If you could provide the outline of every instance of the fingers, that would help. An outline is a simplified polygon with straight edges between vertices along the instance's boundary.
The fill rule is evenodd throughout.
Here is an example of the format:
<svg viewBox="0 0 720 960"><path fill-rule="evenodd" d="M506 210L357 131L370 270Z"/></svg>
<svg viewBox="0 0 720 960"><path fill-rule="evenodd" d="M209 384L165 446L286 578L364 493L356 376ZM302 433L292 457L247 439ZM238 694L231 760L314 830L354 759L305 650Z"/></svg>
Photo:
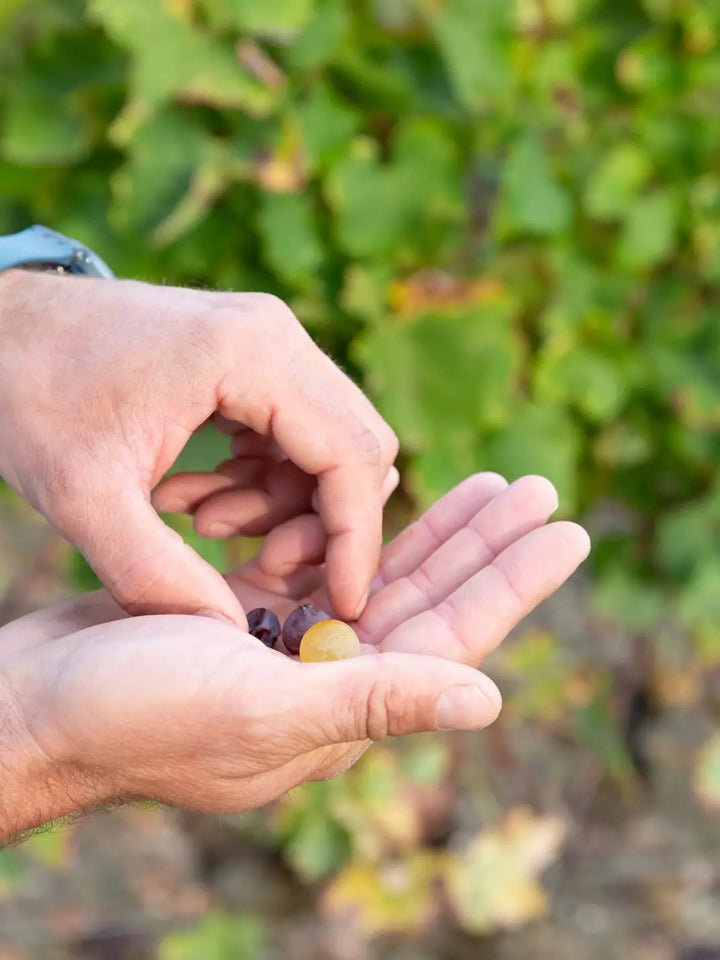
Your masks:
<svg viewBox="0 0 720 960"><path fill-rule="evenodd" d="M449 661L428 657L393 654L374 654L328 664L294 664L297 679L295 695L287 701L292 707L293 718L302 717L305 750L336 743L372 740L440 729L479 729L493 722L501 707L500 693L490 679L477 671Z"/></svg>
<svg viewBox="0 0 720 960"><path fill-rule="evenodd" d="M108 483L104 491L104 498L91 515L89 511L83 524L75 524L82 532L76 544L119 605L130 614L153 613L192 613L205 608L214 609L244 628L246 623L242 608L221 575L195 553L178 534L163 523L141 490L128 487L114 488ZM77 519L77 508L72 511Z"/></svg>
<svg viewBox="0 0 720 960"><path fill-rule="evenodd" d="M261 590L266 596L262 602L253 602L253 606L269 606L282 618L296 606L296 600L310 597L320 588L324 574L323 568L318 566L303 566L283 576L267 574L261 569L257 558L253 558L231 574L226 575L225 579L246 610L251 609L243 600L248 587L252 587L255 595ZM288 605L280 604L279 598L288 598Z"/></svg>
<svg viewBox="0 0 720 960"><path fill-rule="evenodd" d="M328 537L320 518L316 513L298 516L276 527L268 533L260 548L258 559L261 569L269 575L283 576L302 565L313 565L323 562Z"/></svg>
<svg viewBox="0 0 720 960"><path fill-rule="evenodd" d="M394 435L378 416L370 417L348 400L347 378L318 349L286 307L274 298L256 295L252 312L235 310L236 331L228 324L229 371L219 389L218 406L220 414L248 425L259 434L272 436L281 449L301 470L317 478L319 512L329 537L326 554L328 588L335 611L349 619L364 605L364 597L377 565L381 548L382 484L398 448ZM244 363L235 362L234 369L244 368L243 377L232 377L233 359L241 349ZM252 349L253 365L248 370L247 357ZM229 297L228 306L241 303Z"/></svg>
<svg viewBox="0 0 720 960"><path fill-rule="evenodd" d="M430 607L396 627L381 643L381 650L429 654L477 665L497 646L512 628L538 604L558 588L587 556L590 546L589 535L579 526L569 522L558 522L532 531L514 543L438 605Z"/></svg>
<svg viewBox="0 0 720 960"><path fill-rule="evenodd" d="M262 489L233 487L217 493L200 505L195 512L194 527L201 536L222 538L242 533L248 536L261 536L279 524L309 509L315 482L314 478L298 469L291 461L286 460L269 467L262 476Z"/></svg>
<svg viewBox="0 0 720 960"><path fill-rule="evenodd" d="M202 503L216 493L238 487L262 486L262 477L268 465L266 461L260 458L245 458L241 460L228 460L218 465L213 472L182 472L168 476L157 485L152 493L152 503L157 511L173 513L194 513Z"/></svg>
<svg viewBox="0 0 720 960"><path fill-rule="evenodd" d="M402 532L384 548L376 581L374 585L378 588L410 573L428 558L437 547L462 528L488 503L508 486L507 481L498 474L486 472L473 475L464 480L436 502L419 518Z"/></svg>
<svg viewBox="0 0 720 960"><path fill-rule="evenodd" d="M526 476L503 489L443 542L440 538L451 526L451 519L460 519L463 500L445 518L441 512L429 526L426 518L419 526L419 533L413 536L410 528L406 547L399 543L390 571L407 569L406 562L411 556L420 557L433 542L437 547L405 575L395 578L373 595L362 618L362 632L370 638L382 638L401 622L439 603L523 535L544 524L558 507L557 494L551 483L541 476Z"/></svg>
<svg viewBox="0 0 720 960"><path fill-rule="evenodd" d="M284 576L293 570L305 564L320 564L324 559L328 537L321 519L316 513L299 515L271 529L261 547L258 557L262 570L271 575ZM398 470L393 466L389 470L382 487L382 499L385 504L396 488L400 480Z"/></svg>

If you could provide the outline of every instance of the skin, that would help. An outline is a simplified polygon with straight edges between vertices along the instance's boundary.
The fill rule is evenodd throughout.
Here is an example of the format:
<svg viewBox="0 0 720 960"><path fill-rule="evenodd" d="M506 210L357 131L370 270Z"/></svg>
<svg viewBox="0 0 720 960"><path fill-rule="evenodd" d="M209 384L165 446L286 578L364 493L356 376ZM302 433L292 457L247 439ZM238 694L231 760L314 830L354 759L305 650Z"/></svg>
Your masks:
<svg viewBox="0 0 720 960"><path fill-rule="evenodd" d="M529 611L561 585L587 555L590 543L583 529L569 522L545 523L557 506L555 491L545 479L529 476L509 486L495 474L477 474L458 486L384 548L369 602L354 626L362 641L362 656L341 662L304 664L267 647L238 628L211 616L127 616L107 592L97 592L18 620L0 631L0 841L54 817L113 800L144 797L183 807L213 811L239 811L265 804L303 781L332 777L352 765L374 739L436 729L478 729L493 721L501 707L499 691L476 667ZM265 571L262 556L227 577L227 587L244 607L270 606L282 617L306 598L329 610L325 566L299 561L283 577ZM317 547L317 528L306 539L296 536L295 559Z"/></svg>
<svg viewBox="0 0 720 960"><path fill-rule="evenodd" d="M360 614L381 551L382 505L398 480L392 465L398 450L397 438L356 385L315 345L290 310L277 298L264 294L215 293L126 281L60 276L8 269L0 279L0 474L84 554L117 603L130 614L189 613L211 608L241 627L247 626L242 606L221 576L162 522L152 504L153 488L158 509L193 511L198 532L213 537L274 532L273 548L280 556L294 539L293 519L312 515L322 534L328 593L337 612L347 620ZM159 484L193 433L210 420L233 437L233 458L216 471ZM289 522L289 541L282 531Z"/></svg>

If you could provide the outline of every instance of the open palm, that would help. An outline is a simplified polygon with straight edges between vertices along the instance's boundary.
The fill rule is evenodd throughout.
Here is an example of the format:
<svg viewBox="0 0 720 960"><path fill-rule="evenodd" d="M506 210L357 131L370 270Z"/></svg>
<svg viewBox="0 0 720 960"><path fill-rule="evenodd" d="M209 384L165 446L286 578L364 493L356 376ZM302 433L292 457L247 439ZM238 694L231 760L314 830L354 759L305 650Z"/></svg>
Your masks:
<svg viewBox="0 0 720 960"><path fill-rule="evenodd" d="M546 523L557 507L557 495L551 484L540 476L527 476L509 485L495 473L476 474L454 488L384 548L368 604L359 620L354 624L366 651L421 653L478 666L518 622L565 581L587 554L590 544L585 530L571 522ZM247 611L258 605L272 607L282 619L299 601L309 599L322 609L330 610L321 567L302 565L285 578L267 574L262 551L258 559L249 562L227 578ZM299 557L303 552L301 543L295 550Z"/></svg>
<svg viewBox="0 0 720 960"><path fill-rule="evenodd" d="M55 764L74 770L78 804L121 796L144 796L195 809L242 810L265 803L302 781L332 776L350 766L373 739L439 728L476 729L494 720L501 700L492 682L474 669L520 619L567 578L587 554L589 540L582 529L571 523L544 524L556 506L555 491L543 478L527 477L510 486L494 474L483 474L463 482L385 548L369 602L356 625L366 655L338 663L303 664L270 649L232 625L203 617L173 616L126 618L108 595L100 591L16 622L0 631L0 662L31 726L32 740ZM227 578L245 608L270 605L283 618L302 598L327 609L322 567L301 563L283 578L267 572L267 556L261 555ZM299 537L296 556L302 561L304 545Z"/></svg>

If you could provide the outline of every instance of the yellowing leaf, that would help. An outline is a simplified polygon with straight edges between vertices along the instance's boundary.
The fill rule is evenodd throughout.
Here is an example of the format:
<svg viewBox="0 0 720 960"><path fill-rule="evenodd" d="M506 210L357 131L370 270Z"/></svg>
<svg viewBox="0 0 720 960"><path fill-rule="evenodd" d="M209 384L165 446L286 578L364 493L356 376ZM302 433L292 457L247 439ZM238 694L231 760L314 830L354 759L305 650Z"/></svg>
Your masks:
<svg viewBox="0 0 720 960"><path fill-rule="evenodd" d="M696 793L702 802L709 807L720 810L720 733L713 736L701 749L697 755L694 780Z"/></svg>
<svg viewBox="0 0 720 960"><path fill-rule="evenodd" d="M287 117L279 130L278 142L270 154L259 159L256 165L255 176L257 182L265 191L281 193L295 193L302 189L306 181L307 166L301 128L294 118Z"/></svg>
<svg viewBox="0 0 720 960"><path fill-rule="evenodd" d="M528 808L516 808L510 812L499 827L482 831L459 855L447 859L444 866L444 878L451 904L462 927L474 933L485 933L495 929L514 929L543 916L547 911L547 897L535 878L558 856L565 834L565 824L559 817L537 817Z"/></svg>
<svg viewBox="0 0 720 960"><path fill-rule="evenodd" d="M347 917L366 937L387 933L410 933L419 931L426 927L432 918L434 911L432 884L437 872L438 857L428 853L418 852L404 860L381 864L358 861L352 862L328 885L322 899L323 909L331 914Z"/></svg>
<svg viewBox="0 0 720 960"><path fill-rule="evenodd" d="M568 685L571 676L570 667L557 639L552 633L532 632L502 649L499 655L503 668L517 681L517 688L508 699L507 707L515 715L537 719L555 720L563 716L567 705Z"/></svg>
<svg viewBox="0 0 720 960"><path fill-rule="evenodd" d="M391 283L388 292L388 302L399 316L410 317L431 313L435 314L447 312L452 313L462 308L494 301L503 298L505 291L502 282L491 277L467 279L439 270L423 270L401 280L396 280Z"/></svg>
<svg viewBox="0 0 720 960"><path fill-rule="evenodd" d="M378 750L367 754L352 776L351 790L338 794L332 801L332 812L352 835L355 849L362 856L369 859L380 859L386 852L413 848L418 843L421 832L421 822L418 809L414 806L411 789L402 777L397 756L391 750Z"/></svg>

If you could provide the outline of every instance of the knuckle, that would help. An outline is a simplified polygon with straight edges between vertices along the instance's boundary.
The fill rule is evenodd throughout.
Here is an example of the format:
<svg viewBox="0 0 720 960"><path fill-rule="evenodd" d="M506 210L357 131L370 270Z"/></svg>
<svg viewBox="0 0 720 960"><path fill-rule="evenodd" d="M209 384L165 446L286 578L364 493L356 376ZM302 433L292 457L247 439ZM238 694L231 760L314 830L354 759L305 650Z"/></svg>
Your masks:
<svg viewBox="0 0 720 960"><path fill-rule="evenodd" d="M400 447L400 442L398 437L393 429L385 425L382 436L382 444L386 462L391 465L396 459L399 453Z"/></svg>
<svg viewBox="0 0 720 960"><path fill-rule="evenodd" d="M364 427L359 430L354 442L354 446L362 454L362 461L375 468L379 468L383 461L383 451L380 438L369 428Z"/></svg>
<svg viewBox="0 0 720 960"><path fill-rule="evenodd" d="M300 347L298 336L304 334L304 329L291 309L276 295L265 293L248 293L225 296L215 304L208 322L212 340L224 363L228 356L237 356L239 351L246 358L251 352L257 362L253 365L259 371L282 362L289 367L287 358L295 355Z"/></svg>
<svg viewBox="0 0 720 960"><path fill-rule="evenodd" d="M385 739L389 734L390 720L390 707L391 687L386 681L378 679L372 685L364 707L365 711L365 740L378 741Z"/></svg>
<svg viewBox="0 0 720 960"><path fill-rule="evenodd" d="M283 328L299 325L299 321L293 312L281 298L269 293L254 293L249 295L252 313L262 319L265 324L269 322Z"/></svg>

